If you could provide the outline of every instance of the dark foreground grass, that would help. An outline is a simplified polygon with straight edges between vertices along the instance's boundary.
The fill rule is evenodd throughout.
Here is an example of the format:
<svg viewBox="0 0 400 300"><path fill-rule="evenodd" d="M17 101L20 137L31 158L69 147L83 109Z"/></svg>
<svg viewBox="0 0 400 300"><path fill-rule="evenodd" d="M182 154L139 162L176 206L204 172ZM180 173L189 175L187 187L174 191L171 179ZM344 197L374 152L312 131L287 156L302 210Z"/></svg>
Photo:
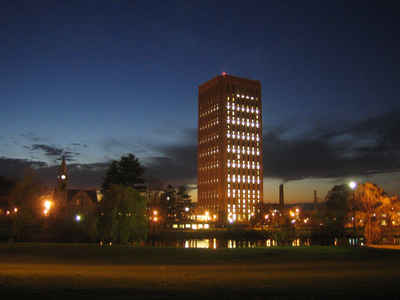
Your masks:
<svg viewBox="0 0 400 300"><path fill-rule="evenodd" d="M101 299L123 299L130 298L141 299L177 298L260 299L271 296L278 299L288 297L322 298L331 297L377 297L396 298L400 293L400 252L393 250L362 248L358 249L321 247L295 248L219 249L218 250L198 249L109 247L101 248L95 245L31 244L19 244L12 246L5 244L0 246L0 294L18 297L32 297L66 299L86 298Z"/></svg>

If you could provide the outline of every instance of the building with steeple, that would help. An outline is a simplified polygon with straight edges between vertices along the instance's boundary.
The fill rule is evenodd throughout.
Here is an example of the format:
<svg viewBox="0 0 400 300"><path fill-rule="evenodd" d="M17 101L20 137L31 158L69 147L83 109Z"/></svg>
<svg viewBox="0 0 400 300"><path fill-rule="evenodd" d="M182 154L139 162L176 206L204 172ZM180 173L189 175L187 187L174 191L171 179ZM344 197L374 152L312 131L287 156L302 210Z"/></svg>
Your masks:
<svg viewBox="0 0 400 300"><path fill-rule="evenodd" d="M96 206L96 205L101 199L100 195L98 190L92 190L72 189L68 188L69 179L68 170L66 162L65 156L63 156L61 164L58 170L57 179L57 184L54 193L54 197L55 203L61 213L65 213L68 209L72 209L75 211L79 211L84 208L89 206L90 207Z"/></svg>

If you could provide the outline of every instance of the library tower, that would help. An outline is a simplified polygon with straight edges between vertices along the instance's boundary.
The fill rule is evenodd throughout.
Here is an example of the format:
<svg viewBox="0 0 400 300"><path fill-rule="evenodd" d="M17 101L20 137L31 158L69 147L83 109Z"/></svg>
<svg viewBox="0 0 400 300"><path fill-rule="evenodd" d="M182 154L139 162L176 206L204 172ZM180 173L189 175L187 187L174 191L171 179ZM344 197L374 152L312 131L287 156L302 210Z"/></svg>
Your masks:
<svg viewBox="0 0 400 300"><path fill-rule="evenodd" d="M262 114L261 85L259 81L251 80L228 75L224 73L199 86L198 107L198 207L220 223L248 223L259 211L259 207L263 200L262 130Z"/></svg>

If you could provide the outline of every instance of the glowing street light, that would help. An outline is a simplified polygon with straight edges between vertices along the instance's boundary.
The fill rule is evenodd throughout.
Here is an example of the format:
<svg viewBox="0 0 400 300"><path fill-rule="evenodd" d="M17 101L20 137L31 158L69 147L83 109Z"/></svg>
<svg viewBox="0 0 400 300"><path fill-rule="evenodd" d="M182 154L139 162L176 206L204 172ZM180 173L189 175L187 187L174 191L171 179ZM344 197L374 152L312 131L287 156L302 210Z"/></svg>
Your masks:
<svg viewBox="0 0 400 300"><path fill-rule="evenodd" d="M189 211L189 207L185 207L185 211L188 212Z"/></svg>
<svg viewBox="0 0 400 300"><path fill-rule="evenodd" d="M47 200L45 200L43 205L45 209L44 208L43 214L46 216L48 216L53 203L51 201Z"/></svg>
<svg viewBox="0 0 400 300"><path fill-rule="evenodd" d="M355 204L354 206L355 198L355 190L357 186L357 183L354 181L352 181L348 184L351 189L353 193L352 206L352 213L353 211L352 222L353 223L352 225L354 233L356 233L356 228L355 211Z"/></svg>
<svg viewBox="0 0 400 300"><path fill-rule="evenodd" d="M75 217L75 219L78 223L79 222L81 221L81 217L78 213Z"/></svg>
<svg viewBox="0 0 400 300"><path fill-rule="evenodd" d="M44 203L44 207L48 210L51 208L52 204L52 202L48 200L47 199Z"/></svg>
<svg viewBox="0 0 400 300"><path fill-rule="evenodd" d="M156 210L154 210L153 213L154 216L157 216L158 215L158 211Z"/></svg>
<svg viewBox="0 0 400 300"><path fill-rule="evenodd" d="M357 187L357 183L354 181L350 181L352 182L348 182L350 183L348 184L351 189L353 190Z"/></svg>

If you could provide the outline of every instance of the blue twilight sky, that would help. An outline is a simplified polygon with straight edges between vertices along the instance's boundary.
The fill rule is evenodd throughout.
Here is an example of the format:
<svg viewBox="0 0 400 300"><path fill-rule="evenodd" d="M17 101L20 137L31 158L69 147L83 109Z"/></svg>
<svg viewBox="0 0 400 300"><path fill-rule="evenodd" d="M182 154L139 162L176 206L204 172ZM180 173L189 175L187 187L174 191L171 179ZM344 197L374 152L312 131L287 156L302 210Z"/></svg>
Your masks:
<svg viewBox="0 0 400 300"><path fill-rule="evenodd" d="M361 181L370 180L382 185L389 193L398 193L400 177L399 98L400 93L398 17L389 2L375 1L354 2L348 1L112 1L14 1L2 0L0 4L0 175L17 176L26 165L33 165L48 183L54 182L56 164L61 155L68 155L72 185L91 187L99 184L109 161L129 152L135 153L146 166L150 178L166 183L195 185L196 181L197 105L197 86L223 72L261 81L263 98L265 191L263 201L276 202L279 182L286 182L288 202L311 201L314 188L322 199L333 185L342 183L352 178Z"/></svg>

